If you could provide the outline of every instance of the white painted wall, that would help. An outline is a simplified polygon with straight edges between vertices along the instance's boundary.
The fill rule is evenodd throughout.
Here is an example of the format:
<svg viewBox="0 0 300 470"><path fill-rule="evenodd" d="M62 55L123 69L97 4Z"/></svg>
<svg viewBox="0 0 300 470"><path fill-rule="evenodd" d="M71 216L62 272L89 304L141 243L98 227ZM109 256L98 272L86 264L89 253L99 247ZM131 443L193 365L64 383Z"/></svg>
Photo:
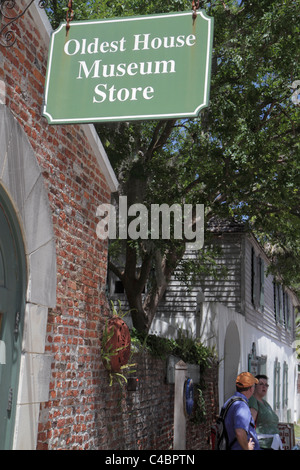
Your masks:
<svg viewBox="0 0 300 470"><path fill-rule="evenodd" d="M280 422L287 422L287 410L291 409L291 421L297 421L297 403L298 399L296 386L297 378L297 361L293 348L278 341L246 322L245 317L220 303L214 302L203 302L200 306L196 316L173 316L170 324L158 318L154 318L150 332L166 337L173 337L176 332L176 328L181 327L191 335L199 337L203 343L210 347L214 347L217 353L219 361L219 403L221 407L230 393L235 393L235 379L237 374L244 371L248 371L248 355L252 350L252 344L255 343L257 356L267 356L266 374L269 378L270 385L266 399L273 408L273 386L274 362L277 357L281 365L281 384L284 360L288 365L288 407L279 409L277 412ZM229 338L233 339L236 343L231 346L229 353L234 355L234 351L240 351L238 359L234 357L232 366L232 371L230 369L224 348L228 325L231 332ZM234 332L233 324L236 328L237 336ZM240 344L237 343L237 337Z"/></svg>

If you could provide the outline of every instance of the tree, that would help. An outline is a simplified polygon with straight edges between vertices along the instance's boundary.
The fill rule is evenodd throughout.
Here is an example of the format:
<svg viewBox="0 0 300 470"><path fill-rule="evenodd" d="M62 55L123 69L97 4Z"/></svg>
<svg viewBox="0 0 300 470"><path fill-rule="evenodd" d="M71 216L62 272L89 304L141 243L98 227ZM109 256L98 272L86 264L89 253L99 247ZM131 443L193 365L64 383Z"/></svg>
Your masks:
<svg viewBox="0 0 300 470"><path fill-rule="evenodd" d="M299 195L299 106L297 95L297 81L300 77L297 53L299 49L299 20L300 6L298 1L255 0L251 1L202 1L199 6L214 18L214 38L210 106L202 112L198 119L174 121L152 121L96 125L97 130L120 182L119 194L128 196L128 206L139 201L149 207L154 203L204 204L206 224L212 216L233 217L254 232L272 257L274 273L280 267L282 279L295 288L300 284ZM113 243L109 267L123 283L132 313L134 326L139 330L148 329L171 277L179 266L185 271L197 273L208 267L212 254L202 249L193 266L184 264L185 242L172 239L168 240L131 240ZM79 10L82 18L144 14L191 9L191 3L186 1L144 2L134 0L121 3L88 1L77 10L77 2L72 2L77 20ZM282 263L287 253L289 254L289 263ZM125 262L120 266L120 254Z"/></svg>

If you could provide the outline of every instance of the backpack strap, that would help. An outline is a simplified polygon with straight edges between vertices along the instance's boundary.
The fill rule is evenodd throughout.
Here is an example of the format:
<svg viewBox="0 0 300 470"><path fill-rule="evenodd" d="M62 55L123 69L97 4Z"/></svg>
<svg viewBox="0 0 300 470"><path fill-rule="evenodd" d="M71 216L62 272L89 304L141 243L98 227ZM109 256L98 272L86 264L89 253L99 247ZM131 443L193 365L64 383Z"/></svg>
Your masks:
<svg viewBox="0 0 300 470"><path fill-rule="evenodd" d="M224 406L223 406L220 413L224 420L227 413L232 404L237 401L242 401L248 405L247 401L240 397L234 397L229 400L225 408Z"/></svg>
<svg viewBox="0 0 300 470"><path fill-rule="evenodd" d="M220 416L222 417L224 424L224 428L228 441L228 435L225 424L225 418L227 414L229 409L234 402L238 401L242 401L248 405L248 403L247 401L240 397L234 397L229 400L225 408L224 405L221 410ZM229 449L230 449L237 439L236 437L235 437L232 442L228 444Z"/></svg>

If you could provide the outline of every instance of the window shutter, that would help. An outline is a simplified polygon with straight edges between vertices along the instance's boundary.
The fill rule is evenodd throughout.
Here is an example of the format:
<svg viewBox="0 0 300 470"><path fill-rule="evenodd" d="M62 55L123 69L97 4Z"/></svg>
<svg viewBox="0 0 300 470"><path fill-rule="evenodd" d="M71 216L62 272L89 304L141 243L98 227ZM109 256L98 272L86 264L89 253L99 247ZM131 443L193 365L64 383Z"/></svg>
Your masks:
<svg viewBox="0 0 300 470"><path fill-rule="evenodd" d="M260 306L262 311L264 311L264 261L261 257L260 259Z"/></svg>
<svg viewBox="0 0 300 470"><path fill-rule="evenodd" d="M252 247L252 251L251 272L251 290L252 304L253 304L256 309L257 307L259 302L258 293L258 260L255 254L255 252L253 248Z"/></svg>
<svg viewBox="0 0 300 470"><path fill-rule="evenodd" d="M274 406L273 406L275 411L276 410L280 408L280 392L281 388L280 377L280 368L281 370L280 364L278 361L278 359L276 359L274 363Z"/></svg>

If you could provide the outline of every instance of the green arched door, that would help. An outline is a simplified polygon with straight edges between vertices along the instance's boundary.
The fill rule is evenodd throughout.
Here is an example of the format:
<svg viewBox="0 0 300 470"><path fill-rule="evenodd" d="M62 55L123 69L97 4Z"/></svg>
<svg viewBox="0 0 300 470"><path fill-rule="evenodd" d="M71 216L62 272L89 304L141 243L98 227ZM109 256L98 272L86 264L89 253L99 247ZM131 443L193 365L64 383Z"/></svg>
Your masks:
<svg viewBox="0 0 300 470"><path fill-rule="evenodd" d="M18 224L12 207L0 185L0 450L8 450L12 448L15 419L22 342L24 312L25 308L25 281L26 277L24 249Z"/></svg>

